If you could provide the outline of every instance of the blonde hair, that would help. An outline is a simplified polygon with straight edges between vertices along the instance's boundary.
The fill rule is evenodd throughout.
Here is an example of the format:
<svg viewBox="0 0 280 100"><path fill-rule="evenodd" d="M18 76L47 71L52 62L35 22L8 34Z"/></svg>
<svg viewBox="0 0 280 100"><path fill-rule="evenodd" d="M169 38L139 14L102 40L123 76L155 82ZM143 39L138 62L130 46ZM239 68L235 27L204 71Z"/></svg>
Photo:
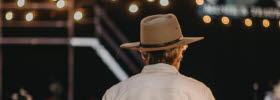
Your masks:
<svg viewBox="0 0 280 100"><path fill-rule="evenodd" d="M183 57L182 55L185 50L186 50L187 46L188 45L183 45L185 46L181 46L165 50L153 51L140 51L141 53L142 58L146 65L147 63L147 65L151 64L164 63L172 65L175 63L179 63Z"/></svg>

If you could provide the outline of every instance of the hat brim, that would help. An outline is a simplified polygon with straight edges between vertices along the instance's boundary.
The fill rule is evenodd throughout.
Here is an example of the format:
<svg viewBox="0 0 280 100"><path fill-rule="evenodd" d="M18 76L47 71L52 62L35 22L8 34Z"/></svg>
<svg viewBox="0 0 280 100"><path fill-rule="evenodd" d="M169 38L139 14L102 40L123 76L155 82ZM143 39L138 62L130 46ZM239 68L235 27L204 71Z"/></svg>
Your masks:
<svg viewBox="0 0 280 100"><path fill-rule="evenodd" d="M120 46L122 48L124 48L134 50L149 51L155 51L168 49L184 45L190 44L204 39L204 37L184 37L178 42L167 46L161 47L148 47L150 48L141 47L140 42L125 43Z"/></svg>

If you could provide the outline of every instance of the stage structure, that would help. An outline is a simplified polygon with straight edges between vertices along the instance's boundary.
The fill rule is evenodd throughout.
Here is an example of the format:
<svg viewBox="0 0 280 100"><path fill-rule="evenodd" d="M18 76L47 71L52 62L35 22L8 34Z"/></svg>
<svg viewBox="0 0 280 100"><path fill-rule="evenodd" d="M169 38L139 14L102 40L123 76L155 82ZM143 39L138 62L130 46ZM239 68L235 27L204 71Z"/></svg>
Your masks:
<svg viewBox="0 0 280 100"><path fill-rule="evenodd" d="M3 9L34 9L32 10L47 9L54 10L58 9L56 6L50 3L28 3L22 7L18 7L15 2L11 3L5 3L1 0L0 1L0 99L3 99L3 68L2 45L18 44L19 45L23 44L26 45L67 45L68 47L68 100L74 100L74 47L90 47L95 50L96 50L97 54L115 75L120 81L128 78L128 75L100 42L98 38L94 37L86 37L82 38L74 37L75 31L75 25L74 14L77 8L81 7L84 5L88 5L93 7L94 14L94 18L88 18L78 22L78 24L94 24L95 34L102 36L106 42L108 42L115 53L119 53L120 59L126 63L129 68L131 72L135 74L139 72L137 66L123 51L119 49L119 45L113 40L108 32L102 25L101 20L105 22L106 26L108 26L122 43L130 41L126 38L123 34L110 19L107 15L105 10L101 8L98 4L93 1L89 2L90 1L80 1L74 6L75 0L68 0L66 5L62 9L66 9L68 13L67 20L65 21L36 21L36 20L28 22L24 21L4 21L3 14ZM59 27L63 27L67 28L67 37L57 38L59 37L35 37L37 38L31 37L3 37L3 27ZM140 56L134 51L130 51L134 58L141 62Z"/></svg>

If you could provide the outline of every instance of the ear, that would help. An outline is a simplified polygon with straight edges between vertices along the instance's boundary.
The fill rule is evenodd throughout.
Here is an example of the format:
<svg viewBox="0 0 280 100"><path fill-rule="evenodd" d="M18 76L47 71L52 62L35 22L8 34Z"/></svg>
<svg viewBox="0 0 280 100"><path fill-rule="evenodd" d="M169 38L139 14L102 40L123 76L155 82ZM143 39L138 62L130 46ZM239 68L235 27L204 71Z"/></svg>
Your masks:
<svg viewBox="0 0 280 100"><path fill-rule="evenodd" d="M188 45L184 45L183 48L183 50L186 50L188 47Z"/></svg>
<svg viewBox="0 0 280 100"><path fill-rule="evenodd" d="M143 60L145 61L146 60L144 56L143 51L141 51L139 50L140 55Z"/></svg>

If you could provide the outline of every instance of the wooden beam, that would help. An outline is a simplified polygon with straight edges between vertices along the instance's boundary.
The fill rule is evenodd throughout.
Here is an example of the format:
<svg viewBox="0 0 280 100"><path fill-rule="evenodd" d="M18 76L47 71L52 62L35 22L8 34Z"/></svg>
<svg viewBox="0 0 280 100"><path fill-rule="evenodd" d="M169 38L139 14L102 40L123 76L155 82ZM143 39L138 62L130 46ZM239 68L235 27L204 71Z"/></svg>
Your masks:
<svg viewBox="0 0 280 100"><path fill-rule="evenodd" d="M25 21L4 21L3 23L3 27L66 27L67 25L66 26L66 21L65 21L59 20L61 21L33 21L29 22Z"/></svg>
<svg viewBox="0 0 280 100"><path fill-rule="evenodd" d="M80 24L94 24L93 19L94 18L83 18L79 21L75 21L75 23Z"/></svg>
<svg viewBox="0 0 280 100"><path fill-rule="evenodd" d="M2 4L2 6L0 8L5 9L51 9L56 10L61 9L65 9L67 8L67 4L62 8L57 8L56 5L55 1L54 3L33 3L29 2L27 3L22 7L18 7L16 3L17 2L12 2L14 3L8 3Z"/></svg>
<svg viewBox="0 0 280 100"><path fill-rule="evenodd" d="M70 43L68 46L68 87L67 100L74 100L74 49L71 45ZM73 0L68 0L68 8L67 6L68 14L67 24L68 34L68 39L70 39L74 36L75 30L74 31L75 27L74 24L75 26L74 15L73 17L75 10L74 3L76 2Z"/></svg>
<svg viewBox="0 0 280 100"><path fill-rule="evenodd" d="M1 39L0 40L0 44L25 44L40 45L44 44L55 45L62 45L69 44L69 39L65 38L25 38L9 37L10 38L6 37Z"/></svg>

